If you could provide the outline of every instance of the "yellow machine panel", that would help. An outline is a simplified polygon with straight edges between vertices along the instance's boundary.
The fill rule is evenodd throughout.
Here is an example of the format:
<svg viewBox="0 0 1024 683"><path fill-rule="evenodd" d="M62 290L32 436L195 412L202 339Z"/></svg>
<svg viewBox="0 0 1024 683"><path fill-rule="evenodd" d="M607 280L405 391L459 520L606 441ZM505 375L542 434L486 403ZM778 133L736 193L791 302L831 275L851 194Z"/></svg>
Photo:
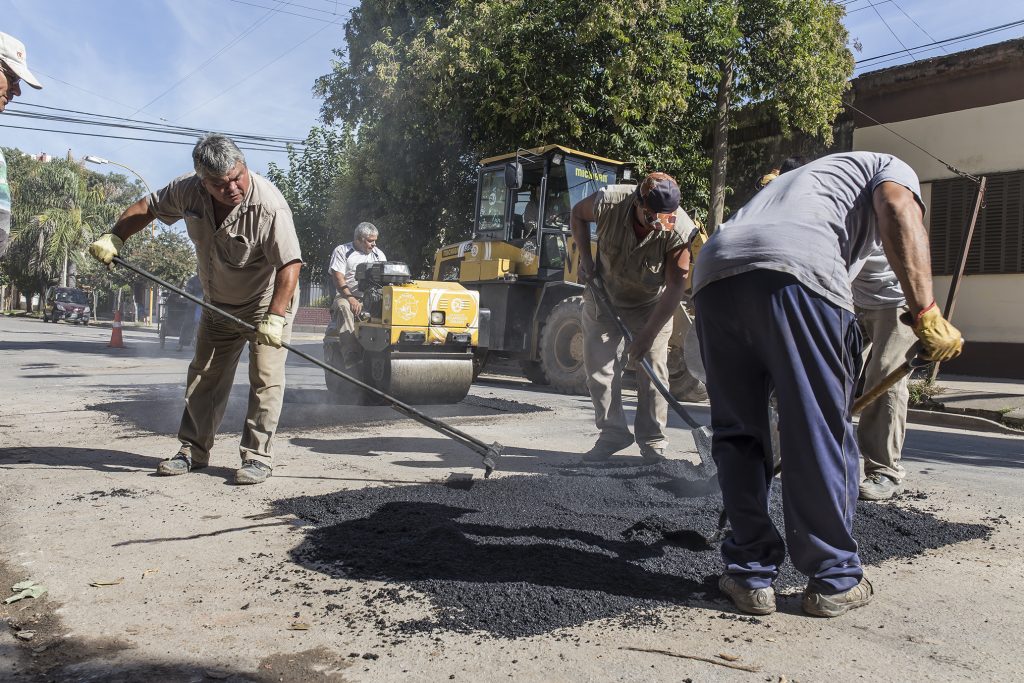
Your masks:
<svg viewBox="0 0 1024 683"><path fill-rule="evenodd" d="M402 333L409 331L420 331L426 335L426 344L444 343L449 333L471 333L471 345L476 345L478 337L479 313L479 293L452 282L431 282L421 284L415 281L407 284L386 286L383 290L382 327L390 328L390 343L397 344ZM433 318L439 318L444 322L431 322L433 313Z"/></svg>

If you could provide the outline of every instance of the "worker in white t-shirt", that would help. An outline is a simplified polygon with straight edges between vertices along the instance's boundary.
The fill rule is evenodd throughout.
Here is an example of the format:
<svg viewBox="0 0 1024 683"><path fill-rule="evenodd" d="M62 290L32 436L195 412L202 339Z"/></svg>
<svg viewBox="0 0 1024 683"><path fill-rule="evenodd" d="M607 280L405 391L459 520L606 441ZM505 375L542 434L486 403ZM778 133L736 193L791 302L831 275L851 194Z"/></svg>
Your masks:
<svg viewBox="0 0 1024 683"><path fill-rule="evenodd" d="M335 317L333 326L337 331L346 366L354 364L358 359L359 346L354 336L355 318L362 310L362 294L355 279L358 264L385 261L387 256L376 246L379 230L370 222L360 222L355 229L352 242L337 246L332 254L329 271L337 288L337 294L332 305L332 313Z"/></svg>

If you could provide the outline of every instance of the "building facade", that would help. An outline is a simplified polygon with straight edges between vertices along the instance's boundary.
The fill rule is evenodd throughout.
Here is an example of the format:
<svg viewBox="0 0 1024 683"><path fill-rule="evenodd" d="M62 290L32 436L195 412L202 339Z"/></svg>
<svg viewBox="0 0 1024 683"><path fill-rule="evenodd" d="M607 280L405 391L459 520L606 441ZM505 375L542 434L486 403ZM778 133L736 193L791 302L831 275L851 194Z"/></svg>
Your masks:
<svg viewBox="0 0 1024 683"><path fill-rule="evenodd" d="M1024 39L1018 39L866 74L853 81L852 104L855 109L852 149L891 153L911 164L921 180L930 239L936 298L944 306L961 247L962 236L973 211L979 183L956 172L987 178L987 189L968 255L965 276L961 281L952 318L967 340L962 357L944 366L946 371L958 374L1024 379Z"/></svg>

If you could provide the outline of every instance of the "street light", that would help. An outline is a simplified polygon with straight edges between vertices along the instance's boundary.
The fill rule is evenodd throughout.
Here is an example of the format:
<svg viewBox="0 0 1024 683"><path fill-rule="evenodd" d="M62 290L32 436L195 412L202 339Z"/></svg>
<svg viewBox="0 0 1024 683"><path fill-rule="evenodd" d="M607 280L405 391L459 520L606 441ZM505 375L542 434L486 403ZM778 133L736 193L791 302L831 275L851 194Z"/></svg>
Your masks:
<svg viewBox="0 0 1024 683"><path fill-rule="evenodd" d="M148 184L141 174L126 165L93 155L87 155L83 157L84 161L100 165L105 165L107 164L114 165L127 170L137 176L144 186L148 194L153 194ZM149 318L148 323L152 324L153 306L153 288L149 287ZM152 226L152 235L156 237L156 224L154 220L150 225Z"/></svg>

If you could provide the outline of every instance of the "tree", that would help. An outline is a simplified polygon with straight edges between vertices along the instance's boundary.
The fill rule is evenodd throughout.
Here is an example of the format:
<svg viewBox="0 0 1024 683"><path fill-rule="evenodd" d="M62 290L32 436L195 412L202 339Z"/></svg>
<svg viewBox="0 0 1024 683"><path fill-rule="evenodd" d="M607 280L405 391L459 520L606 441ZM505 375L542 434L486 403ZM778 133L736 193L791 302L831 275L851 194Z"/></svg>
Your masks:
<svg viewBox="0 0 1024 683"><path fill-rule="evenodd" d="M314 127L306 138L304 150L300 154L289 146L287 171L273 162L269 164L267 176L280 190L291 208L300 245L306 265L304 274L316 281L326 277L327 261L334 247L351 239L351 229L332 221L330 214L333 194L339 180L347 169L353 140L350 134L321 127Z"/></svg>
<svg viewBox="0 0 1024 683"><path fill-rule="evenodd" d="M343 123L358 131L352 162L337 186L339 215L355 213L381 224L384 247L395 243L413 263L428 261L439 242L465 237L471 225L475 172L480 157L541 144L560 143L601 154L637 160L642 167L669 170L692 188L700 182L693 168L702 166L695 151L699 137L685 117L691 87L688 81L687 43L680 35L690 3L614 0L584 2L469 0L427 4L364 0L348 25L349 53L317 82L316 91L324 98L323 119L330 123Z"/></svg>
<svg viewBox="0 0 1024 683"><path fill-rule="evenodd" d="M12 246L1 266L7 279L18 289L26 293L30 309L32 293L43 294L50 283L70 284L70 276L75 273L85 273L94 267L91 259L86 258L85 248L100 232L108 228L124 208L143 192L141 184L129 181L124 175L103 176L87 170L71 160L55 160L44 162L14 149L5 149L12 192Z"/></svg>
<svg viewBox="0 0 1024 683"><path fill-rule="evenodd" d="M725 184L729 130L732 110L739 105L766 104L787 133L793 127L831 143L833 122L842 109L842 100L855 62L846 45L848 35L842 23L844 8L829 0L718 0L708 2L692 24L704 37L697 56L705 66L698 71L704 78L697 90L714 94L711 195L709 229L714 230L724 217Z"/></svg>
<svg viewBox="0 0 1024 683"><path fill-rule="evenodd" d="M350 162L335 186L335 216L373 220L381 226L384 248L397 242L407 260L425 262L439 242L463 238L471 226L473 182L480 157L555 142L637 164L639 171L663 170L679 179L687 210L707 200L709 184L705 137L715 121L720 125L719 146L725 148L729 109L740 103L770 102L783 124L827 135L852 65L840 23L842 10L827 0L512 0L453 0L437 3L390 0L363 0L346 25L348 52L339 51L332 72L318 79L314 91L323 98L322 117L328 124L343 124L356 132ZM716 166L720 174L727 162L722 154Z"/></svg>

